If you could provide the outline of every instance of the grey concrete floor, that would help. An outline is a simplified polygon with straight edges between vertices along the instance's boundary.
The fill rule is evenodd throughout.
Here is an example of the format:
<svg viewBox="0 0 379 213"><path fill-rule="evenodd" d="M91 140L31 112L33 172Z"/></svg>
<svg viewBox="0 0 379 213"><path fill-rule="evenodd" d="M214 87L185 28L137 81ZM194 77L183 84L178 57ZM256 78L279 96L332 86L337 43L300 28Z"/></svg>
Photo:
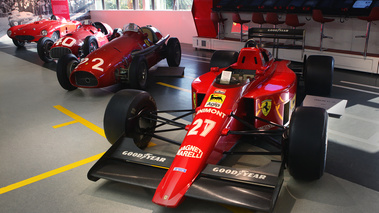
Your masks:
<svg viewBox="0 0 379 213"><path fill-rule="evenodd" d="M104 180L93 182L87 179L86 174L98 157L110 147L102 132L102 121L106 105L114 93L121 88L116 86L100 89L78 89L69 93L61 88L57 82L54 64L44 64L38 57L35 44L28 44L25 49L16 49L8 38L0 38L0 159L0 212L26 212L30 213L59 212L147 212L253 212L249 210L188 198L177 209L170 209L155 205L151 201L154 191L135 186ZM349 100L345 115L340 118L329 118L329 147L326 173L320 180L311 182L297 182L285 172L285 180L275 209L278 213L293 212L354 213L358 212L373 213L379 210L379 173L379 121L379 86L378 75L363 74L349 71L336 71L332 97ZM183 44L182 66L185 66L185 78L152 77L148 91L156 98L159 109L171 109L174 102L179 109L190 109L190 84L193 78L207 71L210 57L213 52L193 49L190 45ZM158 82L176 86L180 89L164 86ZM158 66L166 66L166 62L162 61Z"/></svg>

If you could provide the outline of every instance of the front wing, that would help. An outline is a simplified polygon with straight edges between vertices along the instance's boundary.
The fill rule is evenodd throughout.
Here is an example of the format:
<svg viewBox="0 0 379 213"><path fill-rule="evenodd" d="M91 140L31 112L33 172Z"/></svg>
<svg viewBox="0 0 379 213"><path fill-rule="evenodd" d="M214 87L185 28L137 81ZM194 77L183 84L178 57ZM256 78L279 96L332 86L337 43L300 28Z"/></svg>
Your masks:
<svg viewBox="0 0 379 213"><path fill-rule="evenodd" d="M239 169L217 165L212 165L208 164L186 193L185 196L221 203L267 212L271 212L276 200L283 182L283 173L282 162L278 161L273 161L265 166L247 170L248 169ZM146 152L136 147L132 139L123 137L118 140L88 172L88 178L94 182L101 178L140 186L152 189L156 189L170 166L174 158Z"/></svg>

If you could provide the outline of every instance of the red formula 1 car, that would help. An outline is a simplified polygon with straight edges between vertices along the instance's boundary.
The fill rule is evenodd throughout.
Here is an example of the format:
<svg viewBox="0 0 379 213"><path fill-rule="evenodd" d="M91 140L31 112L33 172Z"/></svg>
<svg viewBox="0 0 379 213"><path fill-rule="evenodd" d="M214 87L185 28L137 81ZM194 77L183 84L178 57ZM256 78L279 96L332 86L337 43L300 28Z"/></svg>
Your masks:
<svg viewBox="0 0 379 213"><path fill-rule="evenodd" d="M248 45L239 52L229 51L217 51L212 55L210 71L194 80L192 84L192 110L158 111L154 100L147 92L136 90L121 90L109 101L104 118L104 128L107 139L113 145L95 165L88 171L88 178L94 181L103 178L156 189L152 202L167 207L177 207L186 196L267 212L272 211L283 181L283 170L286 166L295 179L308 180L319 179L324 173L327 149L327 127L328 115L324 109L313 107L296 107L297 75L288 67L289 61L275 61L266 50ZM310 93L330 93L334 61L332 57L324 56L309 56L304 77L306 91ZM171 156L150 152L151 147L144 150L152 137L164 141L179 145L179 149ZM169 131L174 131L180 129L188 130L183 141L179 142L160 134ZM249 161L245 160L241 167L224 164L231 155L251 156ZM186 124L177 120L187 115L193 115L192 124ZM164 112L184 114L173 119L168 119L162 116ZM237 151L240 144L256 148ZM175 126L170 128L163 126Z"/></svg>
<svg viewBox="0 0 379 213"><path fill-rule="evenodd" d="M44 37L50 37L53 41L57 41L61 37L77 29L81 24L80 22L76 21L67 21L66 19L58 17L59 16L52 15L50 19L41 19L32 23L14 26L8 29L7 34L12 40L14 44L18 47L23 47L25 44L25 42L37 42Z"/></svg>
<svg viewBox="0 0 379 213"><path fill-rule="evenodd" d="M181 60L181 47L178 38L163 37L159 30L151 26L148 26L140 28L137 24L130 23L123 28L121 36L104 45L84 58L80 63L76 56L72 54L65 55L58 61L57 68L57 77L60 84L65 90L73 90L78 87L89 88L97 88L109 86L118 83L128 84L133 88L143 89L147 86L148 70L163 59L166 58L169 66L178 67Z"/></svg>
<svg viewBox="0 0 379 213"><path fill-rule="evenodd" d="M107 43L116 36L113 36L113 30L107 23L97 22L92 23L86 19L80 28L66 35L55 42L49 37L45 37L39 40L37 45L37 49L39 57L45 62L50 62L54 60L58 60L60 58L64 55L72 53L78 58L83 58L96 49ZM116 34L121 32L116 32L119 29L115 29Z"/></svg>

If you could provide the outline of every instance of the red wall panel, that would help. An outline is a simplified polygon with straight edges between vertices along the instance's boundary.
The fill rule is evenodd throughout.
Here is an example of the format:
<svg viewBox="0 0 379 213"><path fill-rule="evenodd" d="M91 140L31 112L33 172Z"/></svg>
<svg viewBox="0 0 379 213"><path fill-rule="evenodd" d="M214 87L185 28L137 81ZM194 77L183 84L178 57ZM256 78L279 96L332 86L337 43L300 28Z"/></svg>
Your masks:
<svg viewBox="0 0 379 213"><path fill-rule="evenodd" d="M193 4L192 11L193 16L197 32L199 37L208 37L213 38L217 36L217 25L216 25L211 21L210 16L214 2L216 1L212 0L194 0Z"/></svg>

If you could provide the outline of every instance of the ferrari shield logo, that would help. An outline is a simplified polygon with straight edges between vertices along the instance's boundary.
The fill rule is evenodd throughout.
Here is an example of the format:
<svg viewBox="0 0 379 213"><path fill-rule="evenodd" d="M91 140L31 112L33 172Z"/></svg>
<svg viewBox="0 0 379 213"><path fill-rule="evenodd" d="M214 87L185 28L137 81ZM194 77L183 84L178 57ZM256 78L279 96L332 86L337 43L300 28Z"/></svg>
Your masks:
<svg viewBox="0 0 379 213"><path fill-rule="evenodd" d="M271 109L272 104L272 100L270 99L268 99L261 102L261 109L264 116L267 116L269 113Z"/></svg>

